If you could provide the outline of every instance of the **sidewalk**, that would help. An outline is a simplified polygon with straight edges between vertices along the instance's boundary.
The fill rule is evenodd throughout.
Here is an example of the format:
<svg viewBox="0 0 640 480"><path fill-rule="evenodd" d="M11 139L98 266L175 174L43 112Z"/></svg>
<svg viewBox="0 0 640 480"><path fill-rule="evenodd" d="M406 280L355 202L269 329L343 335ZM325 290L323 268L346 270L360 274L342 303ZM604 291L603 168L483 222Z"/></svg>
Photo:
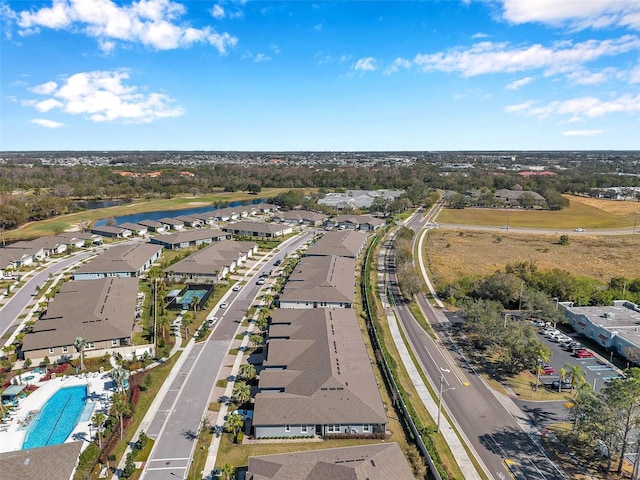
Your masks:
<svg viewBox="0 0 640 480"><path fill-rule="evenodd" d="M413 381L416 390L429 415L435 420L439 415L439 409L438 405L423 381L403 339L400 331L400 327L396 318L394 310L387 300L386 290L379 285L379 293L381 302L383 306L392 337L408 375ZM482 478L477 471L462 442L444 414L440 416L440 430L460 468L466 480L478 480ZM384 274L379 274L378 281L384 283ZM381 250L380 257L384 257L385 252Z"/></svg>
<svg viewBox="0 0 640 480"><path fill-rule="evenodd" d="M195 336L191 338L185 347L181 348L180 328L176 333L176 342L171 352L171 356L179 351L183 352L167 377L146 413L142 421L134 433L132 443L136 441L141 431L147 430L172 384L195 344ZM209 475L215 466L219 443L220 439L214 435L207 458L204 470L201 474L206 478L210 478ZM241 274L241 280L251 276L254 270L261 268L264 264L265 260L272 257L275 252L269 251L268 253L256 258L252 265ZM237 373L245 350L240 347L238 354L227 378ZM132 451L129 445L119 463L112 479L119 479L118 474L124 469L127 455ZM204 321L205 322L211 317L219 304L225 301L233 293L230 288L220 299L218 303L210 311ZM217 417L216 426L226 416L228 408L227 402L223 402ZM236 335L243 331L251 331L254 322L250 321L249 326L244 328L240 322L236 331ZM225 389L225 395L230 399L234 382L229 381ZM242 340L241 347L246 347L249 340L249 335L245 335ZM282 244L279 248L299 238L297 234ZM209 395L214 395L216 389L215 384ZM158 361L146 368L148 369L157 366ZM232 340L230 345L234 345Z"/></svg>

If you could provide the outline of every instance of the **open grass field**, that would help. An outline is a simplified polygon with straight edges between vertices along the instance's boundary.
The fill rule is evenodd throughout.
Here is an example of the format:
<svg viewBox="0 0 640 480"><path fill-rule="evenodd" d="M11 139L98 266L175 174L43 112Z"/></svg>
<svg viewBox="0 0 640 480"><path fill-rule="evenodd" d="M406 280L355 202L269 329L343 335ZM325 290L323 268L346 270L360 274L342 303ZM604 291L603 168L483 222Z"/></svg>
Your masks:
<svg viewBox="0 0 640 480"><path fill-rule="evenodd" d="M639 259L640 245L640 235L601 236L577 235L570 235L570 245L565 246L559 245L559 235L524 234L520 233L438 229L430 232L426 240L424 254L433 280L439 285L453 281L462 276L471 275L487 275L499 270L503 270L506 264L518 261L533 260L543 270L558 268L581 276L585 276L608 282L612 277L623 276L627 278L637 278L640 274Z"/></svg>
<svg viewBox="0 0 640 480"><path fill-rule="evenodd" d="M221 191L196 197L191 196L169 199L138 200L126 205L84 211L27 224L17 229L8 231L4 233L5 240L12 241L30 239L48 235L53 235L58 231L62 231L74 229L82 222L87 222L91 224L100 219L109 217L160 210L176 210L237 201L273 198L280 193L292 190L287 188L280 188L268 189L264 188L258 195L251 195L241 192L225 192Z"/></svg>
<svg viewBox="0 0 640 480"><path fill-rule="evenodd" d="M437 223L445 223L487 226L499 226L506 225L517 228L565 229L573 229L578 227L588 229L610 229L632 227L636 221L640 226L640 202L630 201L617 201L564 195L570 202L569 207L559 211L507 209L485 209L477 208L455 209L444 209L437 218Z"/></svg>

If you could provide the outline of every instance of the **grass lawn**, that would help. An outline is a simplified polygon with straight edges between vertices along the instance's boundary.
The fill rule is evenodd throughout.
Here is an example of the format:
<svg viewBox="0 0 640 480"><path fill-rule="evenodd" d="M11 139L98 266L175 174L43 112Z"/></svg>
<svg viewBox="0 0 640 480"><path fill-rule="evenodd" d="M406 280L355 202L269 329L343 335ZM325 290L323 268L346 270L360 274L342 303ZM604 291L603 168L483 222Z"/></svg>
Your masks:
<svg viewBox="0 0 640 480"><path fill-rule="evenodd" d="M640 202L607 200L565 195L570 201L569 207L559 211L507 209L486 209L480 208L444 209L435 220L439 223L447 223L486 226L495 226L508 225L512 227L554 229L573 229L579 227L587 229L606 229L632 227L640 214Z"/></svg>
<svg viewBox="0 0 640 480"><path fill-rule="evenodd" d="M613 277L637 278L638 274L637 263L630 261L640 250L640 235L599 236L579 235L570 235L570 244L565 246L560 245L558 235L522 234L507 232L465 231L438 229L429 232L425 241L425 263L428 267L432 281L438 286L455 280L463 276L485 276L503 269L507 263L529 260L535 261L539 269L546 270L557 268L580 276L584 276L607 282Z"/></svg>
<svg viewBox="0 0 640 480"><path fill-rule="evenodd" d="M220 190L211 194L195 197L191 196L169 199L137 200L130 204L100 209L90 210L75 213L27 224L18 229L5 232L5 239L10 242L55 234L57 232L72 229L84 221L92 223L100 219L109 217L160 210L176 210L237 201L273 198L280 193L292 190L301 190L307 194L317 189L264 188L258 195L251 195L241 192L224 192Z"/></svg>

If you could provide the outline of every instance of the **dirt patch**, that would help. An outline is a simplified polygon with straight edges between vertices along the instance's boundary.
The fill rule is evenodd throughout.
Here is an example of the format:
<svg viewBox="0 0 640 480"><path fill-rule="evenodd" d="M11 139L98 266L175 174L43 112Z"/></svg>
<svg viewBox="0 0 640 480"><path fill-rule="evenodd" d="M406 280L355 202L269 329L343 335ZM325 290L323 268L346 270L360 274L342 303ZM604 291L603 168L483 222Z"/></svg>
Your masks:
<svg viewBox="0 0 640 480"><path fill-rule="evenodd" d="M640 250L640 236L636 235L606 236L571 236L571 244L566 246L559 245L559 235L527 235L499 232L470 231L440 229L430 232L425 243L425 249L429 267L433 277L438 285L454 281L462 276L476 275L481 276L488 275L498 270L504 270L505 264L528 260L535 261L539 269L544 270L559 268L575 275L591 277L606 283L613 277L637 278L638 274L637 262L632 261Z"/></svg>
<svg viewBox="0 0 640 480"><path fill-rule="evenodd" d="M211 204L209 202L205 202L199 201L201 202L192 201L194 202L188 202L188 205L193 206L206 206Z"/></svg>

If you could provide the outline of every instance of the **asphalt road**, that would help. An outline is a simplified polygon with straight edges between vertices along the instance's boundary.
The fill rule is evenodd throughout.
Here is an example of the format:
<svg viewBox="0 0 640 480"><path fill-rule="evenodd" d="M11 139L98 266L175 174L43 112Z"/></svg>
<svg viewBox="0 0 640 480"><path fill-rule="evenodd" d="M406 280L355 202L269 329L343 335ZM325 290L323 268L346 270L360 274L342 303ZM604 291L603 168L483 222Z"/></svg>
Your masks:
<svg viewBox="0 0 640 480"><path fill-rule="evenodd" d="M512 404L501 402L451 341L447 333L450 327L449 321L440 310L434 310L423 295L419 299L422 308L438 335L438 340L434 341L417 322L401 301L397 307L398 317L404 328L413 350L435 389L439 389L440 377L443 383L443 404L455 422L486 467L485 472L493 478L501 480L513 477L518 480L557 479L566 478L548 458L539 445L535 432L523 427L514 416L525 415ZM418 230L426 221L419 214L408 227ZM391 267L391 287L395 288L395 279Z"/></svg>
<svg viewBox="0 0 640 480"><path fill-rule="evenodd" d="M278 254L254 273L239 292L231 292L227 300L229 306L214 313L219 319L213 331L207 341L196 343L179 370L151 423L146 435L155 440L154 446L141 478L145 480L166 480L172 477L187 478L189 468L202 419L208 408L211 393L215 386L224 359L241 321L260 291L260 286L256 285L257 277L274 269L273 262L294 251L312 237L309 232L281 249Z"/></svg>
<svg viewBox="0 0 640 480"><path fill-rule="evenodd" d="M595 229L578 232L573 229L550 229L509 227L508 229L503 226L489 226L462 224L454 224L437 222L438 228L458 229L467 230L487 231L509 233L538 234L560 235L565 234L579 236L600 236L619 235L640 234L640 227L635 228L631 227L616 229Z"/></svg>

